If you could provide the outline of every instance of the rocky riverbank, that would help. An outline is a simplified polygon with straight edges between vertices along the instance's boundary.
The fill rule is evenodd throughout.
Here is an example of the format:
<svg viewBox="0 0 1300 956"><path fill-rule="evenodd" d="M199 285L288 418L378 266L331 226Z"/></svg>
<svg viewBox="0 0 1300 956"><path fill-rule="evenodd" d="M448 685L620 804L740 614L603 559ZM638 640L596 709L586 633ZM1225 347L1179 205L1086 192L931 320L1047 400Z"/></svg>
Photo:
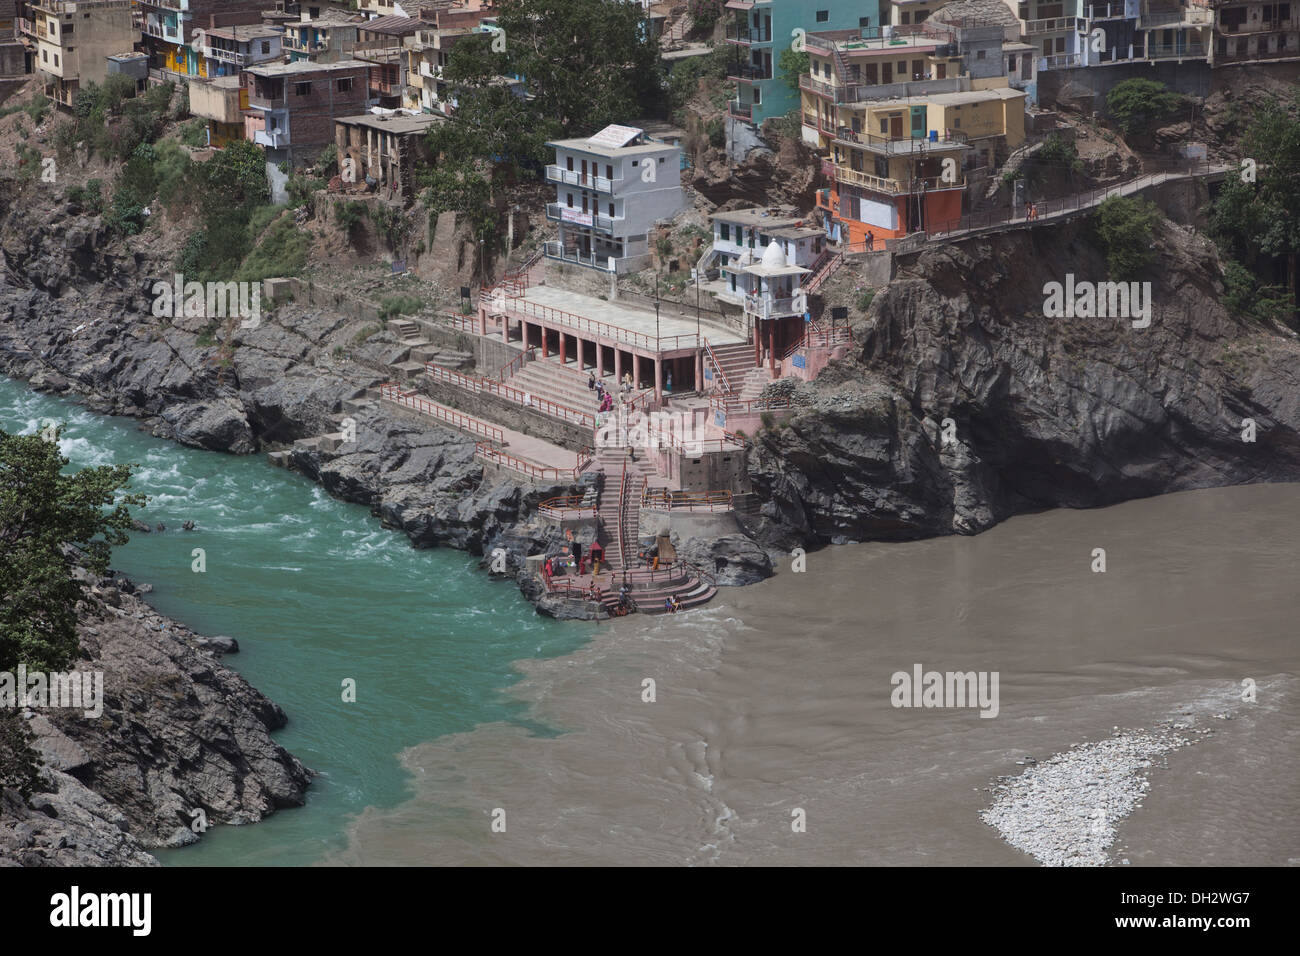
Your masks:
<svg viewBox="0 0 1300 956"><path fill-rule="evenodd" d="M42 785L25 803L14 791L0 791L0 865L41 866L156 865L151 848L181 846L198 841L208 825L253 823L278 809L302 805L313 773L272 739L271 733L287 723L284 712L221 662L221 655L239 649L232 639L202 637L157 613L138 596L136 586L123 577L91 581L90 599L82 605L77 630L84 656L75 670L103 673L102 714L88 717L79 709L49 708L24 712L45 765Z"/></svg>
<svg viewBox="0 0 1300 956"><path fill-rule="evenodd" d="M981 812L981 819L999 831L1007 842L1048 866L1101 866L1111 862L1109 850L1115 841L1117 825L1137 807L1150 787L1148 773L1165 754L1193 744L1212 731L1180 722L1152 730L1125 730L1103 741L1086 743L1039 763L1031 757L1023 761L1031 767L1019 776L1000 778L991 807Z"/></svg>

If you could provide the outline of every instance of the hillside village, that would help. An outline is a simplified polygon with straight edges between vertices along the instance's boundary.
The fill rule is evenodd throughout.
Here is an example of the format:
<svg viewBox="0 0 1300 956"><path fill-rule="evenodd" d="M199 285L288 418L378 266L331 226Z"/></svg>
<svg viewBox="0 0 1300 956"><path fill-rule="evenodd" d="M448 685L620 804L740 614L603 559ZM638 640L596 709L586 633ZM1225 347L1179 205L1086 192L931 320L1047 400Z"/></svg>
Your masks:
<svg viewBox="0 0 1300 956"><path fill-rule="evenodd" d="M812 400L807 386L860 351L871 302L923 254L966 240L1049 230L1109 211L1139 219L1150 195L1186 194L1190 208L1235 185L1249 104L1293 111L1300 60L1300 5L1219 0L1127 0L1107 3L982 0L705 0L658 4L575 0L575 9L613 5L647 77L633 77L629 112L565 116L559 133L522 145L519 126L489 129L488 119L514 122L542 97L537 72L509 59L518 34L508 2L315 3L263 0L0 0L0 147L15 150L18 182L37 195L47 168L73 210L103 215L110 235L161 257L170 249L178 271L207 282L255 281L276 323L305 308L334 308L354 318L319 350L365 368L369 380L330 409L335 428L289 441L264 440L277 464L348 453L359 417L379 409L468 436L483 473L548 491L536 509L546 547L484 554L491 570L518 572L541 609L567 617L670 610L705 603L719 586L765 577L772 563L751 532L768 499L752 481L754 436L778 432ZM197 244L179 173L191 164L266 172L266 195L237 224L249 247L224 258L219 203L200 204L208 226ZM1271 290L1271 317L1290 322L1295 300L1295 256L1251 249L1234 281ZM237 368L238 316L199 324L220 368Z"/></svg>

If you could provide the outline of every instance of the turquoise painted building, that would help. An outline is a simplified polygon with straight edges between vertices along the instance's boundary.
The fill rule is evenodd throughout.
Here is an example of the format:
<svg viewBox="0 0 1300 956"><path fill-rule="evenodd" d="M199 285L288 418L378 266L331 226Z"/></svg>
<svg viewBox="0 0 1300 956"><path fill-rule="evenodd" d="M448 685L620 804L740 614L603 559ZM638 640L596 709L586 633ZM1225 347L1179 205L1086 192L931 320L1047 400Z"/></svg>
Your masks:
<svg viewBox="0 0 1300 956"><path fill-rule="evenodd" d="M730 104L731 128L740 123L758 127L767 118L781 116L800 107L799 90L792 89L781 74L779 63L782 51L791 48L797 29L808 33L837 30L878 29L881 24L878 0L728 0L725 7L731 18L726 27L726 40L734 47L735 57L727 73L737 83L738 95Z"/></svg>

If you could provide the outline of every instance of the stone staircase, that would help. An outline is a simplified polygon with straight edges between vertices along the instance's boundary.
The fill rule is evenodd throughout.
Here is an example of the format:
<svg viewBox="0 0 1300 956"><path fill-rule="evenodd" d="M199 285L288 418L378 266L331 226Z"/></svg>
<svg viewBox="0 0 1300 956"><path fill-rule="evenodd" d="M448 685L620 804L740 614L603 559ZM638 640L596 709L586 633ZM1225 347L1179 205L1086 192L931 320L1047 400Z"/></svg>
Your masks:
<svg viewBox="0 0 1300 956"><path fill-rule="evenodd" d="M771 372L767 367L749 368L735 395L736 398L742 401L751 401L758 398L766 387L774 380Z"/></svg>
<svg viewBox="0 0 1300 956"><path fill-rule="evenodd" d="M415 360L410 353L430 346L430 341L422 336L419 326L413 321L405 319L394 319L388 321L388 328L398 339L401 345L408 349L407 357L401 361L390 364L396 380L408 382L415 380L424 370L423 361Z"/></svg>
<svg viewBox="0 0 1300 956"><path fill-rule="evenodd" d="M534 396L560 404L576 410L594 413L598 410L599 403L594 390L587 387L587 373L580 371L572 361L561 366L558 355L525 363L507 382L510 386L527 392ZM612 371L608 371L602 380L607 390L615 391L617 387ZM642 389L633 396L653 391L651 389Z"/></svg>
<svg viewBox="0 0 1300 956"><path fill-rule="evenodd" d="M745 343L734 343L725 345L712 346L712 351L733 393L738 390L747 373L754 368L754 354L752 345ZM715 374L709 388L714 391L726 391ZM713 365L707 352L705 358L706 367Z"/></svg>

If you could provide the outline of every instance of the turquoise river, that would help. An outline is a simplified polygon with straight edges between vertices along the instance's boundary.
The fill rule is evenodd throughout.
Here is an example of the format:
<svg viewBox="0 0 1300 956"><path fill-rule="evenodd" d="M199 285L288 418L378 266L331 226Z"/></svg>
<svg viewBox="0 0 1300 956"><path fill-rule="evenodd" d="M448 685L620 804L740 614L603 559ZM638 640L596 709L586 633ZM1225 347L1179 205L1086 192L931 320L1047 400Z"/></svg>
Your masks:
<svg viewBox="0 0 1300 956"><path fill-rule="evenodd" d="M242 652L225 660L291 716L276 739L320 775L309 790L307 810L278 812L255 826L212 828L197 846L157 854L170 865L297 865L314 863L346 846L348 822L365 807L387 808L409 799L408 774L397 761L400 750L489 721L515 723L536 734L549 731L527 723L525 705L502 692L519 678L512 661L567 654L588 639L591 625L566 625L539 617L511 583L493 582L477 568L477 560L457 550L414 550L402 535L383 529L365 507L335 501L307 479L269 466L263 456L239 457L184 448L141 432L135 421L96 415L66 400L32 392L22 383L0 379L0 428L31 434L46 419L64 424L60 447L75 467L127 461L141 465L132 487L152 495L142 520L167 525L166 533L139 534L115 554L114 566L136 580L154 585L151 604L200 633L229 635L239 640ZM206 573L191 571L191 549L206 551ZM356 679L357 701L342 702L343 679ZM199 526L194 534L178 530L187 518Z"/></svg>

